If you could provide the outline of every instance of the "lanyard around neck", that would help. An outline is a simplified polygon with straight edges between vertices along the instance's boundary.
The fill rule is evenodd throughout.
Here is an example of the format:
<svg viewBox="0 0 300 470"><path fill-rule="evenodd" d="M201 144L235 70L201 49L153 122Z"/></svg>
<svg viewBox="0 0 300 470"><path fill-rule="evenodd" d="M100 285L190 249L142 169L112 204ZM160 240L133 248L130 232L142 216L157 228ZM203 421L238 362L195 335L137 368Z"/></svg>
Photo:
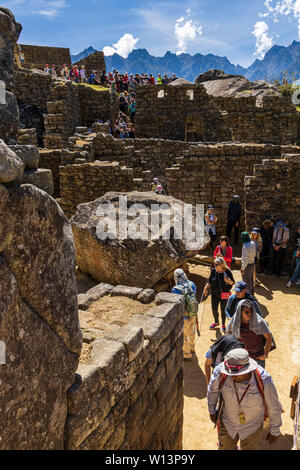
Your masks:
<svg viewBox="0 0 300 470"><path fill-rule="evenodd" d="M239 399L237 391L235 382L234 381L234 386L237 399L239 406L246 395L250 387L250 382L248 385L244 393L241 398L242 399Z"/></svg>

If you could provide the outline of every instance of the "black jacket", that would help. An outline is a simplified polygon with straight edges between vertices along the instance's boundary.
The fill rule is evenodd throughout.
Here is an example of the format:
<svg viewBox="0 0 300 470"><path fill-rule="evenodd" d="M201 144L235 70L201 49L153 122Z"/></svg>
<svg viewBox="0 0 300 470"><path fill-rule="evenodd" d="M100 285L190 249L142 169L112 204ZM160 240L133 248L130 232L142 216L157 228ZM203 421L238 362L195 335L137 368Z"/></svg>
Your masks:
<svg viewBox="0 0 300 470"><path fill-rule="evenodd" d="M241 218L242 212L242 207L240 203L238 202L231 201L229 205L227 217L228 219L228 221L235 222L239 222Z"/></svg>
<svg viewBox="0 0 300 470"><path fill-rule="evenodd" d="M239 341L234 335L227 335L222 337L213 344L210 349L212 356L213 363L211 367L215 367L215 363L218 353L222 352L222 362L224 361L226 354L230 351L234 349L240 348L244 348L244 344Z"/></svg>

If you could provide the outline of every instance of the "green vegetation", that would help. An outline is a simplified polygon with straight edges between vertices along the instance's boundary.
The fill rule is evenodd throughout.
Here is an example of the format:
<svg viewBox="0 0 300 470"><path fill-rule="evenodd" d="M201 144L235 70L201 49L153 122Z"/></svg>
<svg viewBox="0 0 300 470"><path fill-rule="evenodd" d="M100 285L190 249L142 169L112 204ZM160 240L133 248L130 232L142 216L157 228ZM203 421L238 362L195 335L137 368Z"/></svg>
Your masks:
<svg viewBox="0 0 300 470"><path fill-rule="evenodd" d="M289 76L286 72L284 75L281 81L279 80L274 80L273 82L284 97L292 97L293 93L298 89L300 89L300 86L296 86L294 82L296 81L295 73L294 72Z"/></svg>
<svg viewBox="0 0 300 470"><path fill-rule="evenodd" d="M107 91L110 89L100 86L102 85L91 85L87 83L80 83L72 82L76 85L84 86L89 87L97 91Z"/></svg>

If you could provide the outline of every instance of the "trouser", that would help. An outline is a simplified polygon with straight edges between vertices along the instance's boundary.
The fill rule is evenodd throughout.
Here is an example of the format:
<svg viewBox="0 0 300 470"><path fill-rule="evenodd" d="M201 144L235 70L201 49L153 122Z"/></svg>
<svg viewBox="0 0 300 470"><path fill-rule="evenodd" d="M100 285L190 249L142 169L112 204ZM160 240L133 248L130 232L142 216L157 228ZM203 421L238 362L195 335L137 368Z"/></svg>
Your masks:
<svg viewBox="0 0 300 470"><path fill-rule="evenodd" d="M246 267L242 276L243 281L246 283L247 287L247 288L252 295L254 295L254 275L255 263L251 264L248 264Z"/></svg>
<svg viewBox="0 0 300 470"><path fill-rule="evenodd" d="M132 112L130 115L131 122L134 123L135 121L135 112Z"/></svg>
<svg viewBox="0 0 300 470"><path fill-rule="evenodd" d="M208 229L208 231L210 238L211 242L210 240L210 247L213 248L213 244L217 237L217 234L212 231Z"/></svg>
<svg viewBox="0 0 300 470"><path fill-rule="evenodd" d="M268 246L265 247L264 246L260 255L259 264L260 262L260 268L262 272L264 272L268 271L269 267L270 255L271 257L272 251L272 247Z"/></svg>
<svg viewBox="0 0 300 470"><path fill-rule="evenodd" d="M300 279L300 258L296 258L296 266L294 270L293 274L290 280L292 283L296 281L299 277Z"/></svg>
<svg viewBox="0 0 300 470"><path fill-rule="evenodd" d="M196 320L196 317L193 317L189 318L185 318L184 321L184 327L183 331L184 339L183 349L184 357L187 358L193 357L191 355L191 353L195 351L195 339L194 328Z"/></svg>
<svg viewBox="0 0 300 470"><path fill-rule="evenodd" d="M273 249L272 258L272 273L278 276L281 276L286 250L287 249L281 248L278 250Z"/></svg>
<svg viewBox="0 0 300 470"><path fill-rule="evenodd" d="M240 226L236 227L237 220L236 222L231 222L233 221L228 220L227 224L226 235L228 238L232 238L231 237L232 228L234 228L234 243L237 244L238 244L239 230Z"/></svg>
<svg viewBox="0 0 300 470"><path fill-rule="evenodd" d="M222 450L235 450L239 439L238 433L233 440L229 435L221 419L218 427L219 449ZM260 428L256 432L251 435L240 441L241 450L255 450L257 449L261 433L263 430L263 423Z"/></svg>
<svg viewBox="0 0 300 470"><path fill-rule="evenodd" d="M212 294L211 297L211 303L214 320L215 323L219 323L219 314L218 310L219 302L221 305L221 309L222 325L225 325L226 317L225 310L227 303L227 299L222 299Z"/></svg>

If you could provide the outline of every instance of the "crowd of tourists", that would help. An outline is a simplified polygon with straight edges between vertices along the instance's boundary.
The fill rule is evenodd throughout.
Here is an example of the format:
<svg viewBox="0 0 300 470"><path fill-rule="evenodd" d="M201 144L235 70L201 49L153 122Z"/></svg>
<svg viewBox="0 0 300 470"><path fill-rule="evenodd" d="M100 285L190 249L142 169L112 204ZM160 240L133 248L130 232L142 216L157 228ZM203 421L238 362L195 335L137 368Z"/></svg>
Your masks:
<svg viewBox="0 0 300 470"><path fill-rule="evenodd" d="M131 92L141 86L162 85L166 85L178 79L174 73L172 76L157 74L159 75L155 78L153 74L149 74L145 73L141 74L136 73L136 74L121 73L116 70L107 73L105 70L101 72L93 69L88 77L85 65L77 66L79 65L73 65L69 68L66 64L62 65L61 70L57 72L57 68L55 64L50 65L46 63L44 70L44 72L54 76L59 76L64 79L74 81L78 83L88 83L92 85L97 85L113 89L116 93Z"/></svg>
<svg viewBox="0 0 300 470"><path fill-rule="evenodd" d="M205 371L207 386L207 399L210 418L217 429L219 450L257 450L264 422L269 417L269 431L266 438L269 443L274 443L280 435L282 407L272 377L267 371L266 361L269 357L270 352L277 348L269 325L264 318L258 301L255 295L255 288L259 283L256 277L257 272L269 274L281 277L288 243L294 243L294 248L290 279L287 288L293 284L300 285L300 224L298 225L294 239L290 240L289 230L285 222L281 220L274 221L267 217L260 228L254 226L253 231L240 233L242 209L239 196L235 195L228 206L226 235L220 236L220 243L216 246L218 218L212 205L208 206L205 216L205 224L210 237L210 246L213 250L214 261L200 302L211 294L211 308L214 320L209 328L216 331L220 329L223 334L209 347L205 357ZM185 299L184 333L183 356L186 361L192 360L195 349L195 334L199 329L197 291L196 286L182 269L177 269L174 274L175 285L172 290L173 294L183 295ZM237 247L240 238L242 246L241 273L243 280L236 282L231 269L237 269L233 249ZM219 306L221 311L221 326L219 318ZM233 239L230 243L233 228Z"/></svg>

